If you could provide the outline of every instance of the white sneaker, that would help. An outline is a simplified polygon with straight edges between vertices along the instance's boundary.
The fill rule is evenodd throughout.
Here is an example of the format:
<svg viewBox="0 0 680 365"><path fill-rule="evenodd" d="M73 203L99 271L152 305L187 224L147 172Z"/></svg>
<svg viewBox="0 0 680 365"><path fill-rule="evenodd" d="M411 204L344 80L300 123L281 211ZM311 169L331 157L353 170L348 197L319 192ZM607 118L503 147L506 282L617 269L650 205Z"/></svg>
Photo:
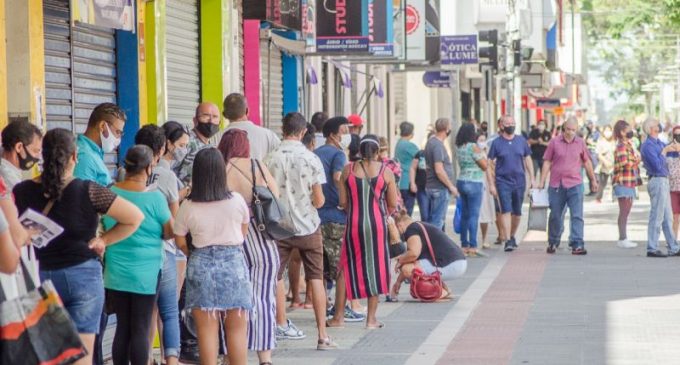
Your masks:
<svg viewBox="0 0 680 365"><path fill-rule="evenodd" d="M623 240L619 240L616 245L620 248L624 248L625 249L630 248L634 248L638 246L638 244L627 239Z"/></svg>

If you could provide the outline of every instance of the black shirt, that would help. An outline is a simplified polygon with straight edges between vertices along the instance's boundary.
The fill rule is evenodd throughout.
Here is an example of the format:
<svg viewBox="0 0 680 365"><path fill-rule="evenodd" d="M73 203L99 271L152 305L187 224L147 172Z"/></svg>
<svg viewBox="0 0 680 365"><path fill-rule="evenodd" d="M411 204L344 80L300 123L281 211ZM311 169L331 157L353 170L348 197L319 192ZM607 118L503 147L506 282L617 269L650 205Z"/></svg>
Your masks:
<svg viewBox="0 0 680 365"><path fill-rule="evenodd" d="M462 249L440 229L430 224L422 222L421 224L425 227L429 236L436 259L436 267L444 267L455 261L466 259ZM434 264L427 243L426 239L419 224L415 222L408 226L404 234L406 240L415 235L419 235L422 245L421 253L417 260L426 259Z"/></svg>
<svg viewBox="0 0 680 365"><path fill-rule="evenodd" d="M64 189L61 199L55 203L47 215L52 220L64 228L64 232L55 238L46 246L41 249L36 249L36 254L39 261L41 270L56 270L76 265L99 256L89 248L89 241L95 237L99 219L98 215L107 213L117 195L110 190L94 182L74 178ZM19 214L21 214L29 208L41 214L49 201L43 194L42 185L32 180L27 180L15 186L13 191Z"/></svg>
<svg viewBox="0 0 680 365"><path fill-rule="evenodd" d="M545 129L542 133L537 128L531 131L528 139L541 141L545 142L549 142L551 138L551 133ZM531 145L532 159L538 160L542 160L545 152L548 146L537 144Z"/></svg>

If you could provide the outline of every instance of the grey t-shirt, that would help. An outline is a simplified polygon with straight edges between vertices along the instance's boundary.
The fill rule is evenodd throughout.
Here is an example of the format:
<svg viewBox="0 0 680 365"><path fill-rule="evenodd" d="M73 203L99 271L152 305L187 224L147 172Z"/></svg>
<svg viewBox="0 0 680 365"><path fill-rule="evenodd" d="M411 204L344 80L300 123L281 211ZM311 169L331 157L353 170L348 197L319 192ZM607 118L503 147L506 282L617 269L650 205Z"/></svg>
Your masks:
<svg viewBox="0 0 680 365"><path fill-rule="evenodd" d="M179 202L179 188L183 185L171 169L168 161L162 158L154 169L149 181L149 190L159 190L166 198L169 203Z"/></svg>
<svg viewBox="0 0 680 365"><path fill-rule="evenodd" d="M431 137L428 141L425 148L426 170L426 189L448 189L448 187L442 183L436 175L434 168L434 164L437 162L442 162L449 179L453 184L454 180L453 166L449 155L442 141L435 137Z"/></svg>

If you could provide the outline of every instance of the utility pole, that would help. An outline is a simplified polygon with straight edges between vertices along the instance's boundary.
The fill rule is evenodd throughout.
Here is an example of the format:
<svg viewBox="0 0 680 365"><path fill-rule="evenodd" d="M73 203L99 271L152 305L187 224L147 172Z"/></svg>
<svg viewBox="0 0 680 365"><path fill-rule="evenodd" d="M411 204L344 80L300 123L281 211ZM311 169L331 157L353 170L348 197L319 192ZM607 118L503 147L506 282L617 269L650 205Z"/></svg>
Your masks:
<svg viewBox="0 0 680 365"><path fill-rule="evenodd" d="M508 80L508 102L506 103L509 114L513 116L518 127L514 130L516 134L521 134L523 124L521 104L522 98L522 88L520 70L520 65L515 65L514 49L513 47L520 44L521 37L520 32L520 7L519 0L508 0L508 20L506 23L507 39L508 43L506 60Z"/></svg>

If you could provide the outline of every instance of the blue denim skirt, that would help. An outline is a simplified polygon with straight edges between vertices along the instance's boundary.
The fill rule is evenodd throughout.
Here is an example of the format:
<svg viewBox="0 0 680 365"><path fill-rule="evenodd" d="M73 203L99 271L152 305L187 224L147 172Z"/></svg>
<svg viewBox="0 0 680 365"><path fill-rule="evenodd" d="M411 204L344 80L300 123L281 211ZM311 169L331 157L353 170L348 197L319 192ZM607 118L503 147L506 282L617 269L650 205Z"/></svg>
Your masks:
<svg viewBox="0 0 680 365"><path fill-rule="evenodd" d="M636 196L636 192L635 188L628 187L621 185L614 185L613 188L613 196L616 198L635 198Z"/></svg>
<svg viewBox="0 0 680 365"><path fill-rule="evenodd" d="M185 309L199 309L209 311L222 311L234 309L241 309L248 310L252 309L252 288L242 246L210 246L193 250L190 255L188 262L186 283L187 287Z"/></svg>

